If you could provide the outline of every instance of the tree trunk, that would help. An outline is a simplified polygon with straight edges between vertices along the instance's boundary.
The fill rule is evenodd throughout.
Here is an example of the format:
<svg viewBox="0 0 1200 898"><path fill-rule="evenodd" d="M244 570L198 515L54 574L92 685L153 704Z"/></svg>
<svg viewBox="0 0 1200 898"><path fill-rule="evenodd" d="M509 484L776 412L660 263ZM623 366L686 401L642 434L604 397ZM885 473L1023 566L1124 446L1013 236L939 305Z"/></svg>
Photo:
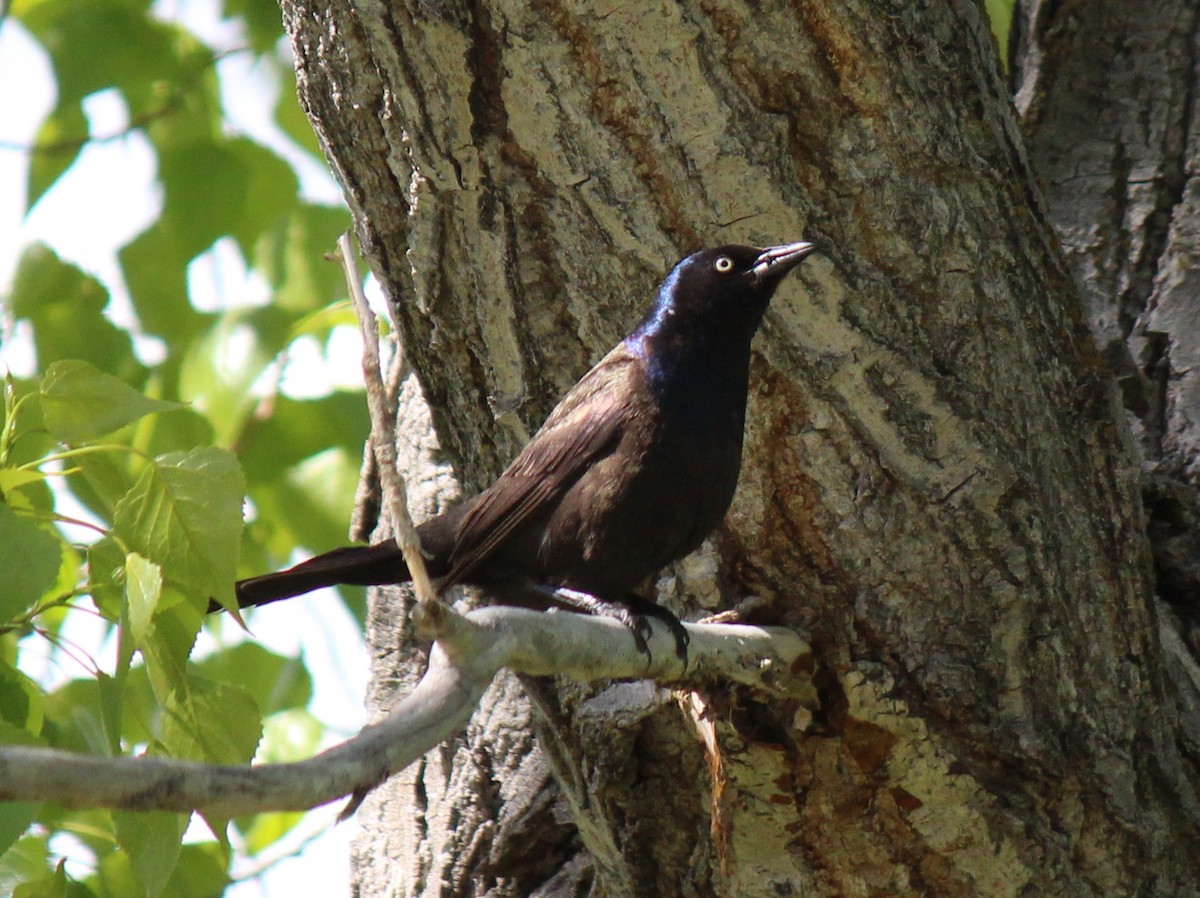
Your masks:
<svg viewBox="0 0 1200 898"><path fill-rule="evenodd" d="M704 695L674 694L652 684L498 683L464 736L378 790L364 807L356 873L359 895L1109 895L1193 895L1200 886L1196 714L1200 674L1156 598L1134 446L1108 365L1088 330L1114 282L1095 280L1083 302L1050 224L1091 215L1040 193L985 21L974 3L606 4L287 1L303 100L349 200L365 252L390 301L442 449L467 492L493 478L574 380L633 324L669 264L697 246L811 239L823 249L776 298L757 341L741 487L725 526L708 547L659 582L664 603L688 616L740 604L750 619L795 625L815 645L820 706L815 712L715 685ZM421 667L400 595L377 595L371 629L378 708ZM1102 254L1134 268L1162 307L1183 308L1188 278L1110 244ZM410 477L436 488L426 513L450 495L433 443L414 441ZM1177 60L1190 122L1194 25ZM416 433L423 409L410 380L401 432ZM1060 57L1089 53L1084 29L1061 34ZM1057 145L1032 134L1040 173ZM1200 332L1181 311L1172 320L1195 340Z"/></svg>
<svg viewBox="0 0 1200 898"><path fill-rule="evenodd" d="M1196 298L1200 236L1195 225L1200 205L1200 135L1195 133L1198 42L1200 38L1200 8L1183 0L1151 5L1123 0L1075 6L1029 3L1018 23L1016 94L1034 167L1042 181L1050 216L1085 299L1096 340L1114 364L1140 445L1158 591L1178 617L1194 652L1200 650L1200 469L1200 323Z"/></svg>

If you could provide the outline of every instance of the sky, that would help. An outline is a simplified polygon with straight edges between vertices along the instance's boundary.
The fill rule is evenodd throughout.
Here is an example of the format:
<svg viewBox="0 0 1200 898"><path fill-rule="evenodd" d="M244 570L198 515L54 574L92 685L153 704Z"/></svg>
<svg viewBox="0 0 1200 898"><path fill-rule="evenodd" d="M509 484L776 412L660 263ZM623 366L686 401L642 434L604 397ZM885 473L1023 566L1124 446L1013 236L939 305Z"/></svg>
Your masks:
<svg viewBox="0 0 1200 898"><path fill-rule="evenodd" d="M132 313L114 253L156 218L162 200L154 178L154 153L139 132L87 146L75 164L25 217L24 210L29 156L19 148L31 146L38 126L54 102L54 81L45 54L11 17L0 23L0 297L7 293L22 249L39 240L104 283L113 298L106 312L117 324L129 322ZM304 654L314 679L313 713L331 728L331 743L352 735L363 725L367 662L358 627L335 596L318 593L258 610L251 637L280 654ZM349 894L348 846L357 829L353 821L333 826L337 803L312 813L285 842L284 852L299 851L256 877L252 868L234 866L234 876L251 876L226 892L232 898L308 895L336 898ZM342 194L325 167L289 142L271 123L271 109L278 90L267 73L252 66L248 54L231 54L218 63L231 128L268 145L296 167L306 200L340 204ZM189 286L199 308L264 303L266 288L248 275L237 250L227 243L216 247L189 268ZM294 396L310 396L361 382L358 336L349 328L334 337L332 359L328 363L314 345L294 351L282 387ZM181 21L216 49L238 44L240 35L216 18L215 4L206 0L158 0L155 9L160 16ZM85 101L92 134L118 134L128 125L124 103L114 94L98 94ZM0 367L24 377L33 374L34 356L26 333L0 334ZM103 660L112 650L81 614L82 620L68 636ZM63 658L44 658L33 674L48 685L82 675L82 669L64 669ZM135 344L144 363L153 364L158 349L152 339ZM87 514L75 506L69 513Z"/></svg>

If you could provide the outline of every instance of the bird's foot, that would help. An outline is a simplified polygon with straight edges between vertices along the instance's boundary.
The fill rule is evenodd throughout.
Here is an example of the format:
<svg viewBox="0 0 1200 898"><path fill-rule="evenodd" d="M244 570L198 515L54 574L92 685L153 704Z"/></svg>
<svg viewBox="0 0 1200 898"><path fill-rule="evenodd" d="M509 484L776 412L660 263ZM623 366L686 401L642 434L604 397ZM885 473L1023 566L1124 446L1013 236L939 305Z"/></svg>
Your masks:
<svg viewBox="0 0 1200 898"><path fill-rule="evenodd" d="M675 641L676 654L686 667L688 660L688 647L690 640L689 634L679 619L669 610L653 602L637 596L629 596L621 603L626 606L628 618L627 625L636 632L643 631L645 635L649 635L651 631L647 618L654 618L664 622ZM644 649L648 656L648 650Z"/></svg>
<svg viewBox="0 0 1200 898"><path fill-rule="evenodd" d="M611 602L581 591L565 588L553 590L552 597L555 602L567 608L589 614L613 618L619 621L629 629L639 652L646 656L648 665L652 658L648 643L652 630L649 619L654 618L663 622L669 629L675 641L676 653L686 668L688 656L689 635L679 619L669 611L653 602L637 596L627 596L619 602Z"/></svg>

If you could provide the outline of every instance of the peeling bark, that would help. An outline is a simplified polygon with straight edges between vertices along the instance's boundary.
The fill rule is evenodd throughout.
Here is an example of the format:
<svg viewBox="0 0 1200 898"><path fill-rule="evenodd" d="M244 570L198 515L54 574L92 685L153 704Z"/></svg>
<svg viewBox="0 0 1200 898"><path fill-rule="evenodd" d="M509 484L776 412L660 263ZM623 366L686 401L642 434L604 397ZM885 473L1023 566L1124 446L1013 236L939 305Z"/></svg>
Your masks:
<svg viewBox="0 0 1200 898"><path fill-rule="evenodd" d="M704 552L659 583L664 603L689 616L753 596L753 616L802 628L817 651L818 710L717 685L706 696L673 696L651 685L504 684L464 737L368 801L357 871L359 895L1113 894L1194 894L1200 845L1196 755L1176 685L1190 674L1155 604L1138 466L1106 361L1088 330L1097 303L1084 305L1050 224L1056 206L1042 199L985 23L974 3L625 4L287 1L283 9L296 49L301 95L351 204L362 243L392 305L443 450L467 491L485 484L511 457L565 389L629 327L670 263L701 244L811 239L824 249L775 299L755 349L744 474L727 524ZM385 595L372 612L377 705L420 657L406 635L404 602Z"/></svg>

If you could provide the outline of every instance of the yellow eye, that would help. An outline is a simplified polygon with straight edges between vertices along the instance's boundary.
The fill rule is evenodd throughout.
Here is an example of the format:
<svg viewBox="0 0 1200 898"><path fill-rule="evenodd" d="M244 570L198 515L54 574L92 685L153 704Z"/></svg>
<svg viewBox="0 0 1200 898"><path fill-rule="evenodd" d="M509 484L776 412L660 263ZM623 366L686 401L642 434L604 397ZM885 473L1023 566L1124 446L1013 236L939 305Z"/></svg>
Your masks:
<svg viewBox="0 0 1200 898"><path fill-rule="evenodd" d="M729 256L719 256L714 263L714 268L718 273L725 274L731 272L734 268L734 262Z"/></svg>

